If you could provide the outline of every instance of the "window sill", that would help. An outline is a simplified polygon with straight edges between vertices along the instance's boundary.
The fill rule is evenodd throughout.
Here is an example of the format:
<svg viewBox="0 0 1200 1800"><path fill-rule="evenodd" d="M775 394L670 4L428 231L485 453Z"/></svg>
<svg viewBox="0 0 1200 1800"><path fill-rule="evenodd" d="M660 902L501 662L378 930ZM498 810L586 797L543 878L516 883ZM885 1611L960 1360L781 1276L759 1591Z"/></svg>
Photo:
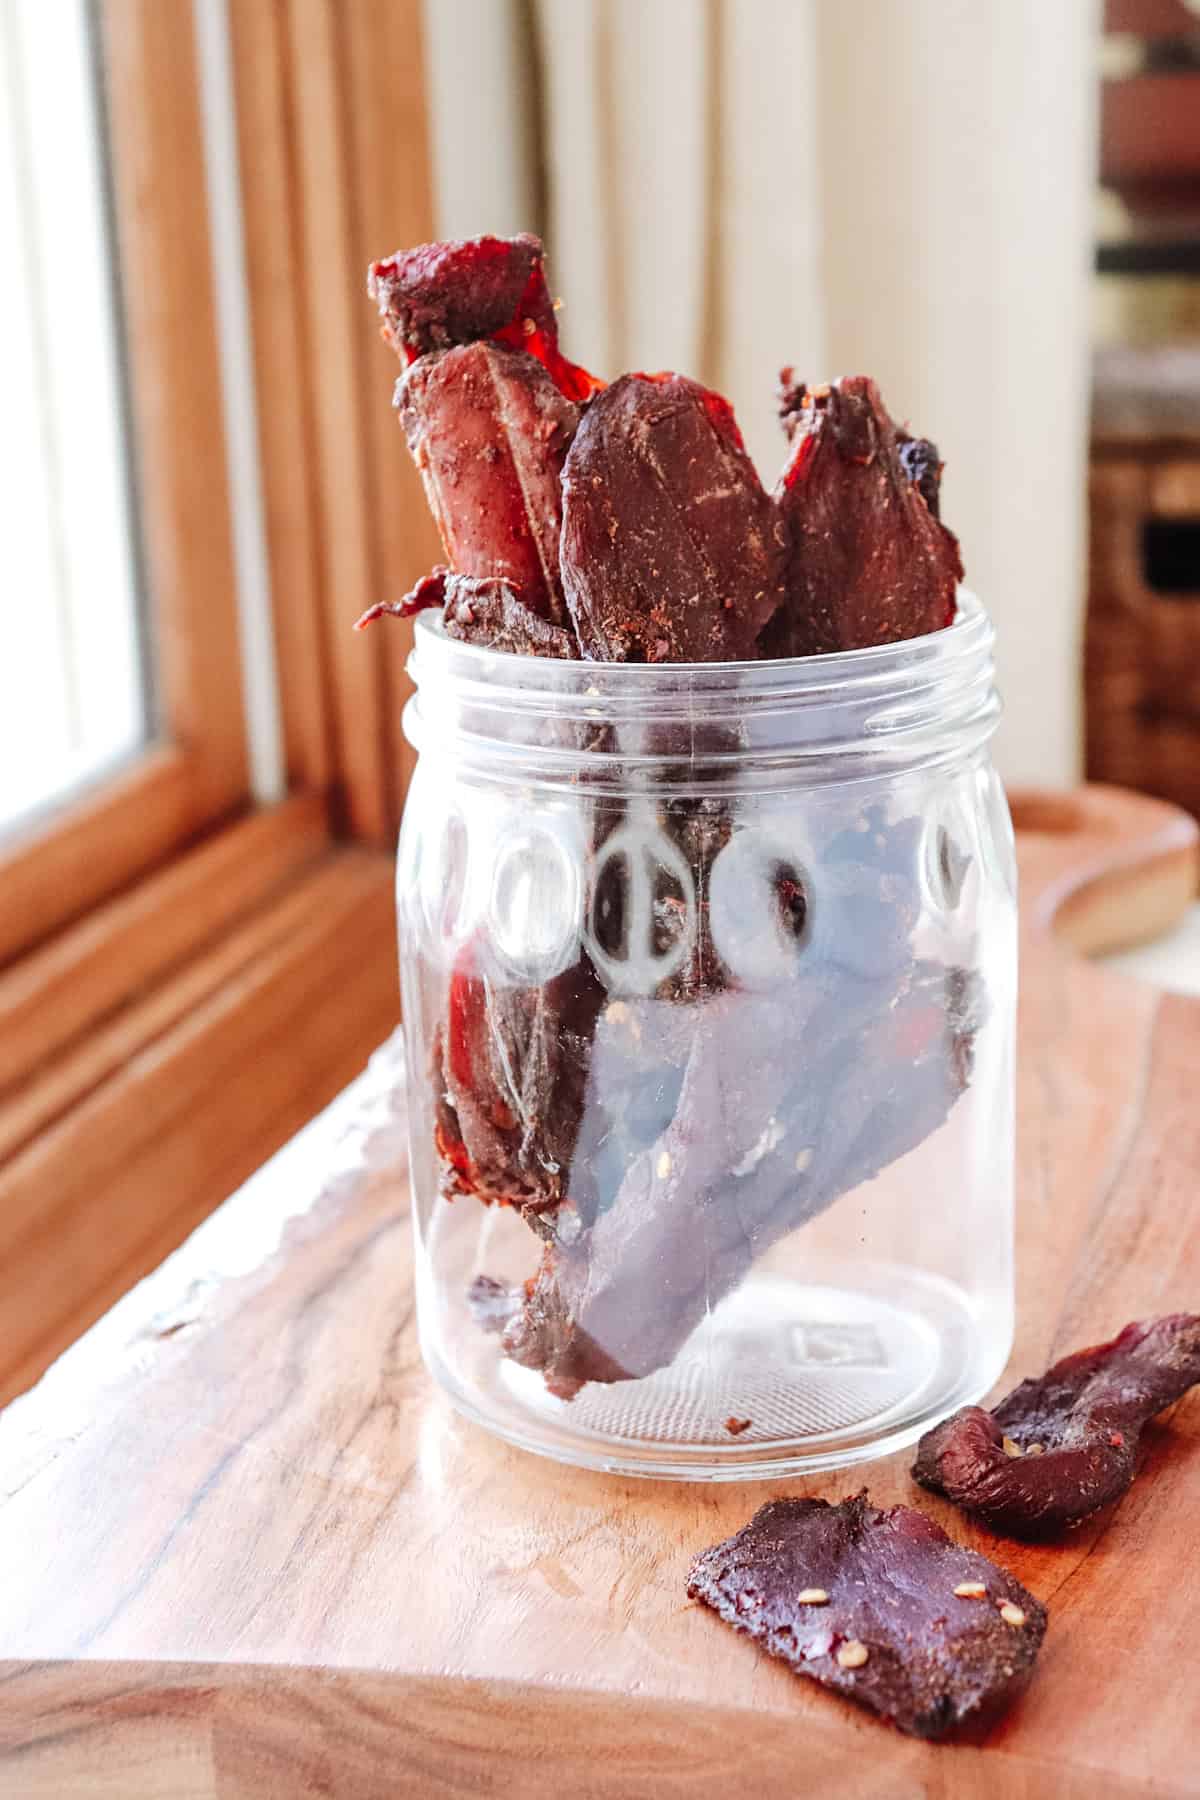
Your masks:
<svg viewBox="0 0 1200 1800"><path fill-rule="evenodd" d="M382 852L327 845L301 803L291 803L287 829L255 819L233 830L267 839L270 854L241 866L233 831L158 878L192 909L188 954L163 893L132 895L0 978L0 1020L7 1009L25 1043L51 1052L27 1082L0 1100L0 1405L32 1383L57 1354L163 1257L355 1074L398 1018L391 858ZM95 1022L66 1044L50 1043L36 1003L37 977L58 1037L79 1017L81 983ZM197 949L197 919L211 927ZM113 1006L119 980L127 998Z"/></svg>

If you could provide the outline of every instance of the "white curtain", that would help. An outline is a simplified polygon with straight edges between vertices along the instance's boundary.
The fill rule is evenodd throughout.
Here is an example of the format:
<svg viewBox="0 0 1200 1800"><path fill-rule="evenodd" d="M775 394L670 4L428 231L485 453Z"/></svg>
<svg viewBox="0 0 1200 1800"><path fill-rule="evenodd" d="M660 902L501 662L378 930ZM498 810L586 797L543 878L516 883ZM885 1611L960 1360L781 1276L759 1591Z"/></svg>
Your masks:
<svg viewBox="0 0 1200 1800"><path fill-rule="evenodd" d="M1006 717L999 742L1002 768L1012 780L1065 783L1078 775L1078 708L1098 0L425 0L438 230L446 236L535 228L546 238L567 352L607 377L625 368L682 368L730 397L766 481L772 481L783 452L772 399L778 367L788 361L813 380L856 371L876 375L893 412L936 440L947 462L943 514L962 539L969 580L996 618Z"/></svg>

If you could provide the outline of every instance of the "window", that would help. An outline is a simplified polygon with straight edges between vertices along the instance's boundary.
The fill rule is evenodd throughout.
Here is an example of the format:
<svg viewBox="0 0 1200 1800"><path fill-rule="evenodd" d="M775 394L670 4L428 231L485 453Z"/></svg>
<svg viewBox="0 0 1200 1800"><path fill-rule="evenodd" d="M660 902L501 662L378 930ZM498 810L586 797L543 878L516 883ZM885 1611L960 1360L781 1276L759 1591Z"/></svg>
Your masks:
<svg viewBox="0 0 1200 1800"><path fill-rule="evenodd" d="M11 277L0 289L0 384L7 399L1 420L9 593L8 641L0 668L0 829L127 758L147 740L148 708L126 458L127 438L115 300L115 267L107 207L106 170L90 24L82 0L47 7L34 0L12 0L0 13L0 71L5 103L0 119L0 236L14 248Z"/></svg>
<svg viewBox="0 0 1200 1800"><path fill-rule="evenodd" d="M361 279L371 255L431 235L417 0L4 0L0 22L0 225L23 274L2 296L5 477L19 527L7 544L0 656L0 1399L17 1390L343 1084L394 1022L397 1009L390 861L407 768L400 731L404 634L353 635L351 622L371 600L407 587L437 556L389 397L393 368L375 337Z"/></svg>
<svg viewBox="0 0 1200 1800"><path fill-rule="evenodd" d="M9 108L14 136L24 131L23 236L19 254L36 373L25 383L42 418L37 456L17 439L8 452L24 465L24 491L44 494L40 562L28 571L41 585L10 598L6 619L8 683L36 697L57 676L65 693L75 680L75 710L104 689L94 659L98 642L124 673L127 701L116 707L128 757L121 771L72 795L71 775L100 775L104 758L96 741L72 755L65 718L57 808L9 839L0 875L7 901L0 924L0 957L28 950L249 802L226 449L219 403L221 374L210 256L200 98L189 8L171 0L160 6L120 1L83 16L69 1L22 0L6 12L6 78L23 103ZM54 97L60 37L84 112L76 124L75 153L91 177L67 192L71 172L56 161ZM75 355L75 314L104 346L101 365L77 402L66 390ZM76 248L65 235L68 209L103 187L108 172L112 226L93 197L93 244ZM103 565L82 507L81 489L104 515L112 548ZM136 640L133 563L144 580L149 655ZM127 346L128 407L120 404L116 335ZM127 487L135 486L140 554L133 557ZM32 666L24 672L13 646L18 614ZM34 746L19 738L7 757L33 762ZM82 409L103 397L109 410L98 419ZM98 146L94 127L107 114L106 145Z"/></svg>

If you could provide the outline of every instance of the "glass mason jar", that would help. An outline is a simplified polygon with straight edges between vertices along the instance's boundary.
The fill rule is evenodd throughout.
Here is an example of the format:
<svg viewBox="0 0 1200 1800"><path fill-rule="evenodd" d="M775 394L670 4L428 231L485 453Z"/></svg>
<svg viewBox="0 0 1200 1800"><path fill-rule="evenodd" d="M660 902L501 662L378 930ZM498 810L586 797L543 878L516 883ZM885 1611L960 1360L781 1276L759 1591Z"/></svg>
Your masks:
<svg viewBox="0 0 1200 1800"><path fill-rule="evenodd" d="M401 831L398 890L420 1331L427 1364L461 1410L511 1442L574 1463L635 1474L718 1480L808 1472L890 1452L989 1387L1006 1361L1012 1330L1013 1048L1016 994L1015 876L1010 816L987 750L997 717L989 620L966 593L953 626L923 639L842 654L734 665L619 665L534 659L455 643L428 614L418 619L406 732L421 752Z"/></svg>

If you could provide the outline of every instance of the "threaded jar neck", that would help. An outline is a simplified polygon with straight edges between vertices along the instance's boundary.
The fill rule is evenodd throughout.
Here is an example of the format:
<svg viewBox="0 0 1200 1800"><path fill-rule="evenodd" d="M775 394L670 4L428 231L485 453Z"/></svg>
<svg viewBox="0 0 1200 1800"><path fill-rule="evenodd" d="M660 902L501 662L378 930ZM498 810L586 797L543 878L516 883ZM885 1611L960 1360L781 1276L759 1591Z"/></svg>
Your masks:
<svg viewBox="0 0 1200 1800"><path fill-rule="evenodd" d="M630 664L559 661L485 649L450 640L436 614L418 617L409 671L417 689L405 712L405 731L415 747L477 768L494 779L532 785L586 785L594 791L623 792L647 782L679 792L739 792L746 788L863 780L969 757L983 747L995 728L1000 709L994 685L993 628L977 597L961 589L956 622L939 632L896 644L812 657L720 664Z"/></svg>

